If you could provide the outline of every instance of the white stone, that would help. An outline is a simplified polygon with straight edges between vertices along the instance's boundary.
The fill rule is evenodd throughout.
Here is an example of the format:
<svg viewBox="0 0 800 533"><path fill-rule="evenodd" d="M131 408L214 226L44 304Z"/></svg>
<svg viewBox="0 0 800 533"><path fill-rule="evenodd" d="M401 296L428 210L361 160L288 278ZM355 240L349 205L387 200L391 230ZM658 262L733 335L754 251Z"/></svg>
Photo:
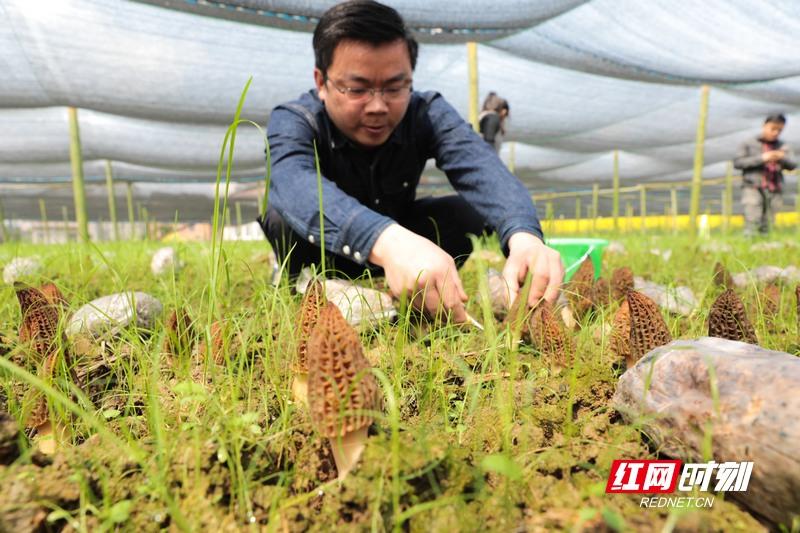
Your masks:
<svg viewBox="0 0 800 533"><path fill-rule="evenodd" d="M703 242L700 246L700 250L703 252L712 254L723 253L729 253L733 252L733 248L730 244L722 242L714 241L710 241L708 242Z"/></svg>
<svg viewBox="0 0 800 533"><path fill-rule="evenodd" d="M698 305L698 300L690 288L684 286L668 287L649 281L637 276L634 279L634 286L635 290L651 298L659 307L672 313L684 316L689 316Z"/></svg>
<svg viewBox="0 0 800 533"><path fill-rule="evenodd" d="M766 252L780 250L786 248L787 246L786 244L781 242L775 241L771 241L769 242L763 242L755 243L751 245L750 250L754 252Z"/></svg>
<svg viewBox="0 0 800 533"><path fill-rule="evenodd" d="M669 260L673 253L671 249L663 250L658 248L654 248L650 250L650 254L661 257L665 262Z"/></svg>
<svg viewBox="0 0 800 533"><path fill-rule="evenodd" d="M159 276L170 272L174 269L175 272L179 271L183 266L183 262L179 259L177 251L172 247L164 247L159 249L153 254L151 262L151 270L155 276Z"/></svg>
<svg viewBox="0 0 800 533"><path fill-rule="evenodd" d="M37 257L18 257L13 259L4 267L3 274L3 281L7 284L12 284L18 281L37 275L41 270L41 264Z"/></svg>
<svg viewBox="0 0 800 533"><path fill-rule="evenodd" d="M625 255L627 252L625 246L620 242L616 241L612 241L605 249L605 253L610 254L614 254Z"/></svg>
<svg viewBox="0 0 800 533"><path fill-rule="evenodd" d="M373 325L384 320L390 320L396 317L397 313L390 295L380 291L356 285L346 280L340 279L325 280L325 291L327 300L335 304L340 310L347 321L354 326L365 324ZM297 280L296 288L299 293L304 294L310 280L310 272L304 268Z"/></svg>
<svg viewBox="0 0 800 533"><path fill-rule="evenodd" d="M780 278L785 269L775 266L766 265L757 267L748 271L732 275L733 282L736 286L743 287L750 284L769 283L773 282Z"/></svg>
<svg viewBox="0 0 800 533"><path fill-rule="evenodd" d="M98 298L78 309L71 318L66 328L66 334L70 336L80 333L84 333L97 337L108 334L112 336L120 332L124 328L135 322L137 327L148 329L154 327L157 317L162 313L163 307L160 301L147 293L129 291L131 292L118 293Z"/></svg>
<svg viewBox="0 0 800 533"><path fill-rule="evenodd" d="M800 268L793 266L789 266L782 270L780 276L781 280L788 284L795 284L800 283Z"/></svg>

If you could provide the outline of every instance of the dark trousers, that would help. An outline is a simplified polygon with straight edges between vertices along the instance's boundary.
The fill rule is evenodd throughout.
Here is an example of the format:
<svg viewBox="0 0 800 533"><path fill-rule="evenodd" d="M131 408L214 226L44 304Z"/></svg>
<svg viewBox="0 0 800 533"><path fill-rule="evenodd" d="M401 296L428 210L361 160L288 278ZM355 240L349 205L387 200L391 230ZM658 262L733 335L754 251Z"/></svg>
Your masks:
<svg viewBox="0 0 800 533"><path fill-rule="evenodd" d="M397 222L405 228L434 242L455 259L457 265L461 266L473 250L468 234L480 235L492 232L478 212L457 194L435 198L423 198L412 203ZM287 265L288 273L294 277L307 265L320 263L320 248L315 244L311 244L293 230L276 210L269 207L265 217L259 217L258 221L277 256L281 265L291 250ZM355 278L360 276L368 269L372 275L383 275L382 269L370 264L361 265L344 257L327 252L326 257L326 268L335 271L340 275Z"/></svg>

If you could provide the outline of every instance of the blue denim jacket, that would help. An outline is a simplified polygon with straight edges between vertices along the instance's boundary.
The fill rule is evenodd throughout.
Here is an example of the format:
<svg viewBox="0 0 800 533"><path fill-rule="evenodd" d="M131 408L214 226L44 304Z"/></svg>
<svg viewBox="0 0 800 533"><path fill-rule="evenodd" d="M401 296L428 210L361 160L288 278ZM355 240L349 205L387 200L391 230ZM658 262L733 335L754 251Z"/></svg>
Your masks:
<svg viewBox="0 0 800 533"><path fill-rule="evenodd" d="M439 93L433 92L413 92L406 115L383 146L371 151L361 149L344 136L331 122L316 91L312 90L295 101L280 105L273 110L267 127L271 162L270 206L280 213L293 230L312 243L320 243L319 209L315 149L318 155L322 179L325 243L326 250L360 263L365 263L378 236L415 198L416 189L427 160L433 158L458 193L479 212L497 232L504 250L511 235L522 230L542 238L542 230L528 190L506 168L494 151Z"/></svg>

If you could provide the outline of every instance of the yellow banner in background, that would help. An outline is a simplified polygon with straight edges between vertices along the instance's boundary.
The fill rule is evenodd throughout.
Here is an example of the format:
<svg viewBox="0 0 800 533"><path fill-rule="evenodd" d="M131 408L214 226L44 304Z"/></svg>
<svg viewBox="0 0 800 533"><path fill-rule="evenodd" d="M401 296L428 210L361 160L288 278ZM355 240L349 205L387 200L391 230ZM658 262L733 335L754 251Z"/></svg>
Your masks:
<svg viewBox="0 0 800 533"><path fill-rule="evenodd" d="M596 231L614 231L614 217L599 217L595 219L572 219L542 220L542 226L545 234L571 234L586 233ZM690 215L679 215L675 217L664 215L642 217L637 216L629 217L622 216L618 218L619 229L623 231L640 231L644 229L681 230L690 229ZM716 229L725 227L726 216L716 214L714 215L701 215L697 218L700 226L705 225L710 229ZM776 215L776 226L782 227L800 226L800 214L796 212L783 212ZM732 215L730 219L730 228L741 228L745 225L742 215Z"/></svg>

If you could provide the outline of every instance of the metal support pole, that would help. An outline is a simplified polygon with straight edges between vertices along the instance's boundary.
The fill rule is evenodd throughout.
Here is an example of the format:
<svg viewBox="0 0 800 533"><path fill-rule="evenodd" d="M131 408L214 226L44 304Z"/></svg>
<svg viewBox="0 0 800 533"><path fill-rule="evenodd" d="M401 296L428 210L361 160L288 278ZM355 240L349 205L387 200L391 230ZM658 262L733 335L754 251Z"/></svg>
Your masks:
<svg viewBox="0 0 800 533"><path fill-rule="evenodd" d="M68 107L68 114L70 138L70 155L72 175L73 196L75 206L78 235L82 242L89 242L88 221L86 206L82 154L81 148L77 109L73 107Z"/></svg>
<svg viewBox="0 0 800 533"><path fill-rule="evenodd" d="M708 112L709 92L709 85L703 85L701 89L701 99L699 116L696 135L696 141L692 182L690 206L690 229L693 236L696 236L697 230L697 219L700 208L700 200L702 192L702 172L704 164L704 145L706 130L706 124Z"/></svg>
<svg viewBox="0 0 800 533"><path fill-rule="evenodd" d="M113 230L114 241L119 241L119 232L116 208L115 201L114 188L112 167L110 161L106 160L105 165L105 173L108 196L108 201L109 215Z"/></svg>
<svg viewBox="0 0 800 533"><path fill-rule="evenodd" d="M469 120L475 131L479 131L478 114L479 114L478 91L478 72L477 43L473 42L467 42L468 67L469 103Z"/></svg>
<svg viewBox="0 0 800 533"><path fill-rule="evenodd" d="M722 220L722 228L725 233L729 230L729 219L728 212L727 197L726 190L722 189L720 193L720 212Z"/></svg>
<svg viewBox="0 0 800 533"><path fill-rule="evenodd" d="M237 226L237 234L238 238L242 238L243 226L243 221L242 217L241 202L235 202L235 207Z"/></svg>
<svg viewBox="0 0 800 533"><path fill-rule="evenodd" d="M672 219L672 226L673 232L678 230L677 229L678 206L677 195L677 190L674 186L670 190L670 196Z"/></svg>
<svg viewBox="0 0 800 533"><path fill-rule="evenodd" d="M64 226L65 243L70 241L69 232L69 219L68 208L64 205L62 208L62 214Z"/></svg>
<svg viewBox="0 0 800 533"><path fill-rule="evenodd" d="M618 150L614 150L613 157L613 207L612 212L614 229L619 230L620 194L619 190L620 186L619 181L620 178L619 173L619 157Z"/></svg>
<svg viewBox="0 0 800 533"><path fill-rule="evenodd" d="M641 228L646 230L647 205L647 194L645 185L640 185L640 210Z"/></svg>
<svg viewBox="0 0 800 533"><path fill-rule="evenodd" d="M135 229L135 217L133 195L132 186L132 182L128 181L126 184L126 196L127 206L129 225L129 237L132 241L134 239L136 234Z"/></svg>
<svg viewBox="0 0 800 533"><path fill-rule="evenodd" d="M599 184L595 183L594 182L592 192L592 204L591 208L592 218L592 230L596 232L597 226L597 219L599 215Z"/></svg>
<svg viewBox="0 0 800 533"><path fill-rule="evenodd" d="M633 205L631 200L626 200L625 212L626 222L628 226L629 230L632 226L632 222L634 211Z"/></svg>
<svg viewBox="0 0 800 533"><path fill-rule="evenodd" d="M724 223L726 231L730 230L733 211L733 165L730 161L727 166L724 199L725 197L724 209L725 221Z"/></svg>
<svg viewBox="0 0 800 533"><path fill-rule="evenodd" d="M50 240L49 231L49 227L46 208L46 203L44 199L40 198L38 202L39 204L40 213L44 234L44 243L49 244Z"/></svg>
<svg viewBox="0 0 800 533"><path fill-rule="evenodd" d="M0 236L3 242L5 243L9 241L8 231L7 231L5 223L5 214L3 206L0 200Z"/></svg>
<svg viewBox="0 0 800 533"><path fill-rule="evenodd" d="M141 205L141 219L144 223L145 237L146 240L151 240L150 226L149 215L147 208Z"/></svg>

